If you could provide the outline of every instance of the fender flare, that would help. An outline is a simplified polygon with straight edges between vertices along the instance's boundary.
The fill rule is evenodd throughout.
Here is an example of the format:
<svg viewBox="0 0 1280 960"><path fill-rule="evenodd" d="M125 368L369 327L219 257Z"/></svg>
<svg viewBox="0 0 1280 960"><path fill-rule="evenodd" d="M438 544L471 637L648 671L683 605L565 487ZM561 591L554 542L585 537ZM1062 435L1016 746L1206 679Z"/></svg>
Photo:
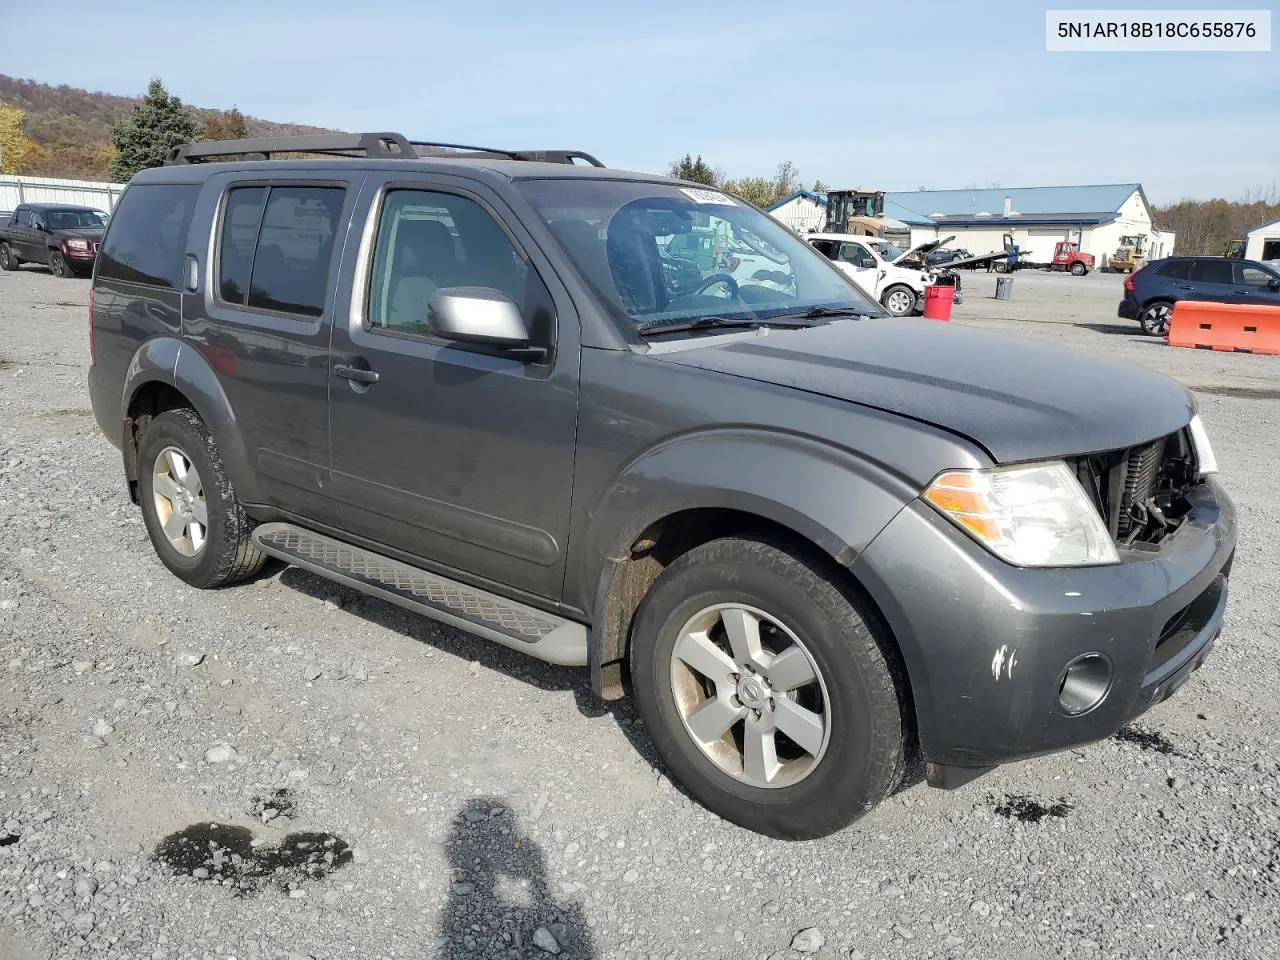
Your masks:
<svg viewBox="0 0 1280 960"><path fill-rule="evenodd" d="M215 370L199 351L175 337L161 336L147 341L136 351L126 371L121 410L123 414L123 445L127 476L131 483L136 480L136 441L133 422L128 412L137 394L150 383L163 383L183 395L208 427L218 446L219 456L241 500L248 503L260 502L260 487L234 411Z"/></svg>
<svg viewBox="0 0 1280 960"><path fill-rule="evenodd" d="M594 596L583 598L592 610L589 655L593 686L603 695L615 685L606 676L606 667L619 664L626 653L633 611L661 568L651 561L638 584L618 581L618 574L632 558L630 548L648 527L687 510L726 509L753 515L786 528L809 541L846 569L903 507L919 494L907 479L850 452L803 437L764 430L733 428L687 433L646 451L619 471L591 510L586 543L575 559L579 585L595 584Z"/></svg>

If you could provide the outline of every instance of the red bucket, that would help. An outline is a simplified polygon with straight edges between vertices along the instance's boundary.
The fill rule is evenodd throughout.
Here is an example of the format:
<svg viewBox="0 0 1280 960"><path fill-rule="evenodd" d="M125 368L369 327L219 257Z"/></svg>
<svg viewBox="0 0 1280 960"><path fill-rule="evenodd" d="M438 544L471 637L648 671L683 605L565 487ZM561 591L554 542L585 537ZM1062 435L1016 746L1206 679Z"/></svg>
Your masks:
<svg viewBox="0 0 1280 960"><path fill-rule="evenodd" d="M925 287L925 301L923 311L923 317L946 322L950 320L953 305L955 288L950 286L934 284Z"/></svg>

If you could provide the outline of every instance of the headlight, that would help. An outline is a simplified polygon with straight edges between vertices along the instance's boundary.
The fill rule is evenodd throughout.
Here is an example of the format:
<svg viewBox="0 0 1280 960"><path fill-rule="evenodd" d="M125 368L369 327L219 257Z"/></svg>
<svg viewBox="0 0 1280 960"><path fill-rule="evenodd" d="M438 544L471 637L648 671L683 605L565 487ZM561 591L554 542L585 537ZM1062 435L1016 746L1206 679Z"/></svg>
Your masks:
<svg viewBox="0 0 1280 960"><path fill-rule="evenodd" d="M87 251L89 248L89 244L87 240L81 239L71 239L67 241L67 247L70 249L82 250Z"/></svg>
<svg viewBox="0 0 1280 960"><path fill-rule="evenodd" d="M961 470L945 472L924 492L925 499L988 549L1011 564L1032 567L1049 567L1115 563L1120 559L1108 530L1072 470L1060 460L1036 464L984 470Z"/></svg>
<svg viewBox="0 0 1280 960"><path fill-rule="evenodd" d="M1198 466L1198 472L1200 477L1219 472L1216 460L1208 436L1199 415L1197 413L1189 423L1188 427L1192 440Z"/></svg>

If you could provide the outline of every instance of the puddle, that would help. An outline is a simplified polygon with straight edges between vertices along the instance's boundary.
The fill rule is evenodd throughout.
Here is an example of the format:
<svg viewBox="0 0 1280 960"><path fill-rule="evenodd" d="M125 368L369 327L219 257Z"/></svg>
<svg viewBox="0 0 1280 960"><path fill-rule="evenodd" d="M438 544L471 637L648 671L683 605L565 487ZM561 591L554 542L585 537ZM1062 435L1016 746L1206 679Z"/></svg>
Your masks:
<svg viewBox="0 0 1280 960"><path fill-rule="evenodd" d="M295 815L296 803L290 790L286 788L277 788L269 794L255 797L251 800L248 811L251 815L265 823L269 822L278 818L291 818Z"/></svg>
<svg viewBox="0 0 1280 960"><path fill-rule="evenodd" d="M1251 387L1213 386L1208 385L1189 387L1195 392L1225 397L1253 399L1280 400L1280 389Z"/></svg>
<svg viewBox="0 0 1280 960"><path fill-rule="evenodd" d="M16 834L9 834L4 836L0 836L0 847L3 847L15 844L19 841L20 837Z"/></svg>
<svg viewBox="0 0 1280 960"><path fill-rule="evenodd" d="M262 845L255 847L252 831L244 827L202 821L166 837L156 847L153 858L175 874L230 887L239 895L254 893L269 885L285 890L300 885L303 881L320 879L351 862L354 856L349 845L335 835L321 832L301 832L288 834L277 846Z"/></svg>
<svg viewBox="0 0 1280 960"><path fill-rule="evenodd" d="M1068 816L1075 805L1063 798L1059 798L1046 804L1024 795L1007 795L994 804L994 812L1008 819L1014 819L1024 823L1038 823L1046 817L1062 819Z"/></svg>
<svg viewBox="0 0 1280 960"><path fill-rule="evenodd" d="M1134 744L1144 751L1153 750L1162 754L1177 756L1183 756L1167 738L1161 733L1133 726L1126 726L1117 732L1114 737L1119 742Z"/></svg>

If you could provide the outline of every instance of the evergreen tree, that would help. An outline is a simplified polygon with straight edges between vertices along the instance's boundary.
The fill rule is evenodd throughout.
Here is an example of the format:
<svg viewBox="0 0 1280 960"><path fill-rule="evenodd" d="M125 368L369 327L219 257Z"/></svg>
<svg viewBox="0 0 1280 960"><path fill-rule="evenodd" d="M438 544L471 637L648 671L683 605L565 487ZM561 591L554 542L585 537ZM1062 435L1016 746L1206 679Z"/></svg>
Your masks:
<svg viewBox="0 0 1280 960"><path fill-rule="evenodd" d="M126 182L139 170L162 165L169 150L177 146L200 139L200 125L178 97L168 94L159 78L150 82L146 96L134 107L132 115L116 124L112 130L111 141L116 150L109 167L109 175L114 182Z"/></svg>
<svg viewBox="0 0 1280 960"><path fill-rule="evenodd" d="M669 168L669 174L675 178L704 184L710 186L718 186L721 179L715 170L705 163L700 154L695 158L690 154L686 154L683 158L672 163Z"/></svg>

